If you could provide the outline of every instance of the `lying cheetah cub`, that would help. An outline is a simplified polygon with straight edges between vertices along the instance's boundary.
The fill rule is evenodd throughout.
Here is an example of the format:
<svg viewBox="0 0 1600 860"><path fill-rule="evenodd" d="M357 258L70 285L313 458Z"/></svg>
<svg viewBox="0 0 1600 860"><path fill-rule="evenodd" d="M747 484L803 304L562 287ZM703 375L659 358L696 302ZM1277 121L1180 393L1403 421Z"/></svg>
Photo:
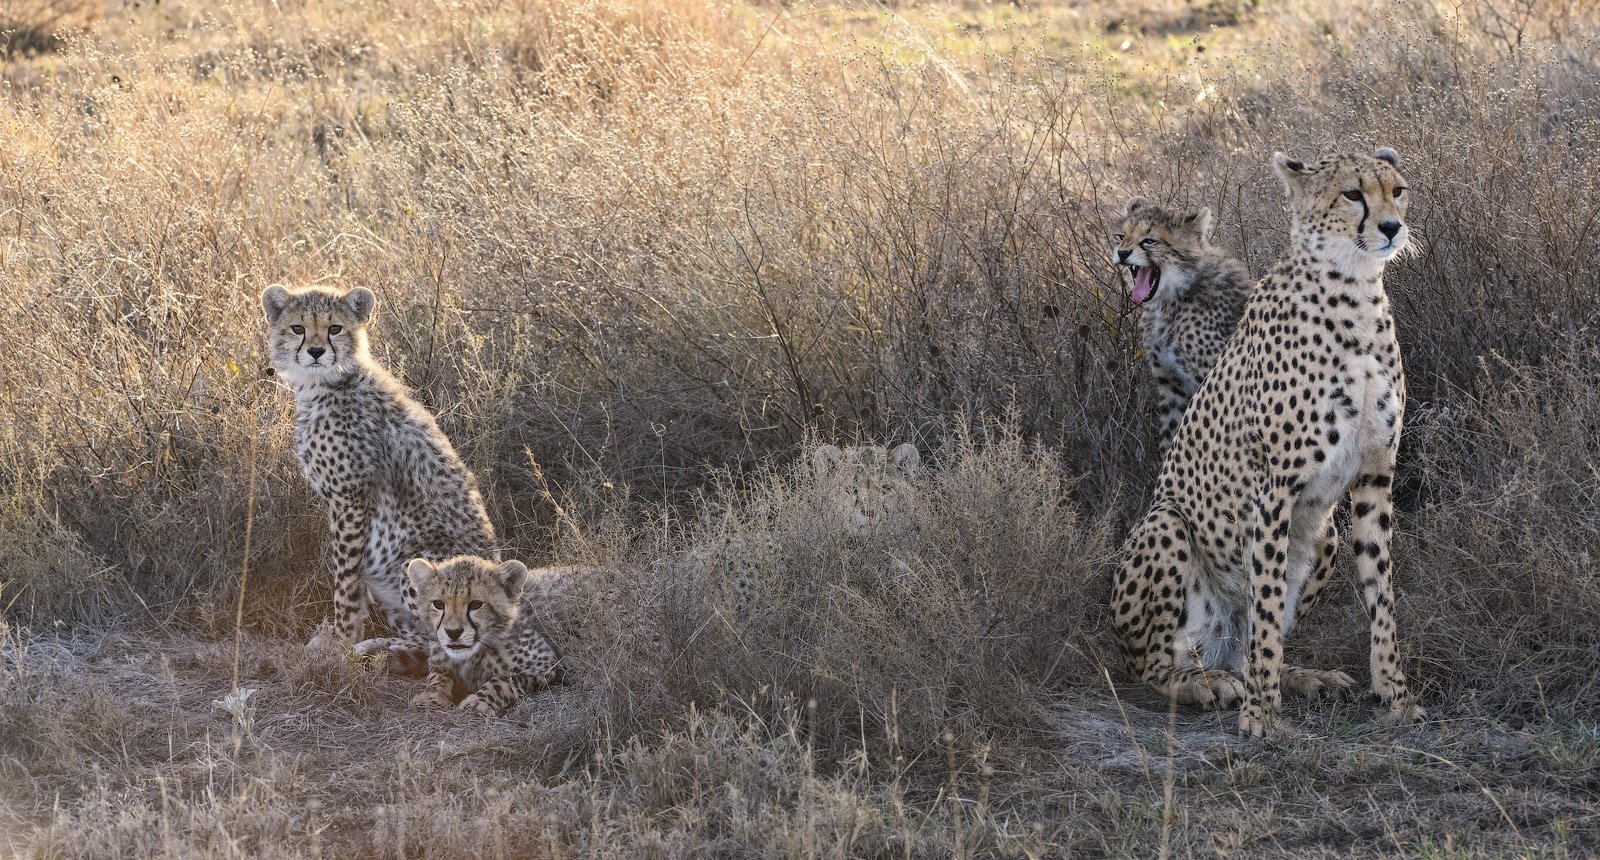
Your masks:
<svg viewBox="0 0 1600 860"><path fill-rule="evenodd" d="M1216 362L1242 315L1252 284L1244 265L1210 244L1211 214L1206 208L1181 216L1137 196L1127 202L1125 214L1113 228L1112 247L1115 264L1128 267L1133 275L1132 299L1143 306L1142 324L1144 353L1160 396L1160 447L1166 452L1191 397Z"/></svg>
<svg viewBox="0 0 1600 860"><path fill-rule="evenodd" d="M369 353L367 330L375 308L375 294L361 287L345 292L318 287L294 290L272 285L260 296L266 316L272 367L293 389L297 410L295 446L304 473L316 493L327 502L334 587L333 635L350 643L360 638L371 601L398 637L369 639L355 645L365 655L387 652L399 670L420 673L426 659L428 637L416 620L414 596L406 587L405 566L412 557L442 559L464 554L494 556L496 540L474 479L427 411ZM324 644L321 633L311 644Z"/></svg>
<svg viewBox="0 0 1600 860"><path fill-rule="evenodd" d="M412 704L452 708L492 717L514 706L521 697L542 690L558 678L561 654L536 625L530 603L534 575L519 561L498 562L472 556L461 556L436 564L418 557L409 564L405 573L420 605L424 624L430 630L427 690L412 698ZM539 570L538 577L558 576L560 569Z"/></svg>
<svg viewBox="0 0 1600 860"><path fill-rule="evenodd" d="M1114 624L1136 672L1150 685L1181 702L1206 707L1241 705L1240 730L1261 737L1279 715L1282 687L1306 697L1342 691L1355 683L1344 673L1283 666L1283 640L1295 621L1328 513L1349 492L1360 590L1370 622L1371 687L1389 721L1415 720L1422 716L1399 665L1390 573L1391 489L1404 406L1404 373L1382 277L1386 262L1404 250L1409 236L1403 220L1409 197L1394 151L1380 148L1375 155L1338 155L1309 165L1275 153L1274 164L1287 189L1293 217L1290 247L1254 290L1237 333L1190 405L1164 461L1150 511L1125 542L1113 594Z"/></svg>

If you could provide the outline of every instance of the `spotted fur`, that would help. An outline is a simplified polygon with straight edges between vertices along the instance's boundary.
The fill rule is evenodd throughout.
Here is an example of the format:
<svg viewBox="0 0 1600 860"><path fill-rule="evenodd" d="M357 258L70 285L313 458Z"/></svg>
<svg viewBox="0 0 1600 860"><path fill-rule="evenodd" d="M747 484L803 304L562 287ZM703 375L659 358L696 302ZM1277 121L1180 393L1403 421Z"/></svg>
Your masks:
<svg viewBox="0 0 1600 860"><path fill-rule="evenodd" d="M1245 265L1210 243L1211 214L1207 208L1179 215L1137 196L1128 201L1124 215L1113 228L1111 240L1113 261L1137 274L1145 269L1155 289L1142 300L1143 352L1157 389L1160 412L1160 445L1163 453L1169 445L1191 397L1216 362L1241 317L1252 285Z"/></svg>
<svg viewBox="0 0 1600 860"><path fill-rule="evenodd" d="M1336 502L1348 492L1352 503L1353 540L1361 597L1369 617L1371 685L1387 719L1412 721L1422 716L1399 665L1390 571L1391 489L1404 406L1404 371L1381 275L1386 262L1404 249L1409 235L1403 219L1409 198L1392 149L1372 155L1337 155L1308 166L1278 153L1273 162L1288 191L1293 218L1290 248L1257 285L1235 336L1193 399L1165 458L1151 508L1125 542L1112 596L1114 625L1136 672L1153 687L1183 703L1206 707L1240 707L1239 725L1245 733L1259 737L1278 719L1282 689L1313 697L1342 691L1355 683L1346 674L1284 666L1283 641L1297 617L1323 529Z"/></svg>
<svg viewBox="0 0 1600 860"><path fill-rule="evenodd" d="M530 582L536 576L518 560L500 562L472 556L461 556L436 564L420 557L412 561L405 572L416 595L423 626L429 631L428 687L411 700L413 705L449 707L485 716L501 714L522 698L547 687L558 679L562 655L535 623ZM558 569L540 570L539 576L556 575Z"/></svg>
<svg viewBox="0 0 1600 860"><path fill-rule="evenodd" d="M377 303L374 294L362 287L345 292L317 287L293 290L274 285L262 293L272 367L293 389L297 410L295 445L302 469L313 490L327 503L334 591L333 636L352 644L361 638L370 605L375 606L396 636L359 641L355 649L364 654L388 653L399 669L420 672L426 656L428 636L418 623L413 596L406 584L405 565L415 557L439 560L465 554L497 558L496 540L475 481L429 413L369 353L367 330Z"/></svg>
<svg viewBox="0 0 1600 860"><path fill-rule="evenodd" d="M823 511L838 518L838 527L847 535L858 537L879 528L922 469L921 455L914 446L906 442L889 451L874 445L840 448L833 445L822 445L811 454L816 488ZM693 560L700 568L712 571L714 577L731 585L730 593L738 610L746 613L759 606L779 567L780 548L769 532L752 535L729 519L718 542L695 551Z"/></svg>

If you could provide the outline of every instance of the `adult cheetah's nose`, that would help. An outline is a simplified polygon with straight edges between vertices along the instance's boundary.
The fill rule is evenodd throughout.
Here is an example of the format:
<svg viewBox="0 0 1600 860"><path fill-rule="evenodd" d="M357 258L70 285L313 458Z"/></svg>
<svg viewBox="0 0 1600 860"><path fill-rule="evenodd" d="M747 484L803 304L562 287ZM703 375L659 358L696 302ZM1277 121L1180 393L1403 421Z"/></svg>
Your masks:
<svg viewBox="0 0 1600 860"><path fill-rule="evenodd" d="M309 347L307 350L308 354L315 360L319 359L327 350L323 347Z"/></svg>
<svg viewBox="0 0 1600 860"><path fill-rule="evenodd" d="M1117 254L1119 262L1126 262L1131 254L1131 249L1118 249Z"/></svg>
<svg viewBox="0 0 1600 860"><path fill-rule="evenodd" d="M1402 227L1401 223L1396 220L1386 220L1378 223L1378 228L1387 238L1392 240Z"/></svg>
<svg viewBox="0 0 1600 860"><path fill-rule="evenodd" d="M457 641L463 632L463 628L446 628L444 631L448 638L452 641Z"/></svg>

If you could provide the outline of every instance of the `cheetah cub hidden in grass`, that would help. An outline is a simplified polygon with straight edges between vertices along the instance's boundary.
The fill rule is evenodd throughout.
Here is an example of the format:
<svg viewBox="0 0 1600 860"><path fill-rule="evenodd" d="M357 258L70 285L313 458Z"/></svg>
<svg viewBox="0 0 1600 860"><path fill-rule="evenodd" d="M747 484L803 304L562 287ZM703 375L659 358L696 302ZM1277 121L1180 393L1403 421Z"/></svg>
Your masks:
<svg viewBox="0 0 1600 860"><path fill-rule="evenodd" d="M405 571L431 634L427 689L412 699L412 704L452 707L486 716L495 715L513 706L522 696L540 691L558 679L561 655L534 622L532 605L537 578L544 581L561 575L563 569L553 568L530 572L520 561L499 562L463 555L437 564L421 558L413 560Z"/></svg>
<svg viewBox="0 0 1600 860"><path fill-rule="evenodd" d="M1188 408L1163 464L1151 508L1125 542L1113 592L1113 621L1134 669L1144 681L1180 702L1209 708L1240 706L1240 731L1260 737L1277 721L1283 687L1305 697L1340 692L1355 683L1344 673L1285 667L1282 641L1294 622L1332 508L1346 491L1351 495L1354 550L1361 594L1370 622L1371 686L1387 721L1411 721L1422 717L1399 665L1390 576L1391 487L1404 407L1404 379L1394 327L1382 281L1383 266L1406 247L1406 191L1393 150L1381 149L1373 155L1338 155L1308 165L1276 152L1273 163L1286 187L1293 216L1291 245L1252 293L1238 331Z"/></svg>
<svg viewBox="0 0 1600 860"><path fill-rule="evenodd" d="M369 354L367 331L377 301L373 293L360 287L346 292L317 287L294 290L272 285L261 296L268 326L271 364L293 389L297 408L295 447L304 473L315 493L327 503L334 591L333 635L350 643L361 638L370 603L378 609L396 636L363 640L354 647L364 656L386 652L399 671L422 674L431 637L416 612L414 591L407 585L406 566L414 558L442 560L465 554L498 559L494 534L474 479L428 412ZM326 636L320 632L311 644L323 644Z"/></svg>

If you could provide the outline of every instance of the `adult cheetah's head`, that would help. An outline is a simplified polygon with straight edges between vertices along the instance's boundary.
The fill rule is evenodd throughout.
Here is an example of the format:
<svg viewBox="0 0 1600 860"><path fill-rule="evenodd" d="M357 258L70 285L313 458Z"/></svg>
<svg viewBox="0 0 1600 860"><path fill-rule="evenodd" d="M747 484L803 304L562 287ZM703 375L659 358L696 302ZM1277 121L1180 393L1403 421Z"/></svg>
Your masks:
<svg viewBox="0 0 1600 860"><path fill-rule="evenodd" d="M312 384L332 380L349 373L368 349L366 328L372 317L376 302L375 294L363 287L346 292L319 286L293 290L274 284L262 293L261 300L267 321L269 354L272 366L292 384Z"/></svg>
<svg viewBox="0 0 1600 860"><path fill-rule="evenodd" d="M825 500L842 515L846 532L856 537L871 532L884 518L921 469L921 457L916 447L906 442L890 451L874 444L841 449L830 444L818 447L812 457L818 488Z"/></svg>
<svg viewBox="0 0 1600 860"><path fill-rule="evenodd" d="M1274 167L1287 188L1297 240L1324 256L1341 259L1354 266L1378 267L1406 248L1409 234L1404 218L1409 199L1406 180L1397 170L1398 157L1393 149L1381 148L1371 155L1351 153L1325 157L1313 164L1303 163L1277 151L1273 157Z"/></svg>
<svg viewBox="0 0 1600 860"><path fill-rule="evenodd" d="M445 656L462 662L475 655L483 643L500 641L517 620L522 595L530 573L523 563L514 560L501 563L473 556L459 556L436 564L420 558L410 562L406 569L407 581L415 591L418 612L434 634Z"/></svg>
<svg viewBox="0 0 1600 860"><path fill-rule="evenodd" d="M1113 228L1111 238L1112 257L1115 264L1130 267L1133 277L1132 299L1143 304L1153 298L1159 301L1180 297L1193 282L1196 266L1202 253L1209 244L1211 214L1208 208L1181 214L1155 205L1143 197L1134 197L1128 201L1124 215Z"/></svg>

